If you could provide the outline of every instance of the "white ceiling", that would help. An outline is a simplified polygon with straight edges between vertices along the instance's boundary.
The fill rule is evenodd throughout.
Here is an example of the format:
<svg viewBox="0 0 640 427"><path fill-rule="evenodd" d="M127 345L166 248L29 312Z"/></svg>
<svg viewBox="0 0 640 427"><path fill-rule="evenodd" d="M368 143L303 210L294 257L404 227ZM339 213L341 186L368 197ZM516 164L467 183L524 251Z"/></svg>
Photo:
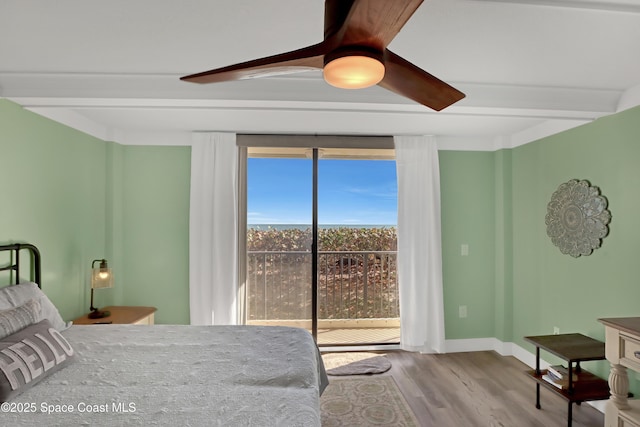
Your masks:
<svg viewBox="0 0 640 427"><path fill-rule="evenodd" d="M324 8L323 0L0 0L0 96L14 101L31 110L101 138L127 144L187 144L193 131L230 131L242 133L365 134L382 135L437 134L443 148L484 150L515 146L640 104L640 0L426 0L390 45L391 50L466 93L468 97L439 113L377 87L356 91L341 90L326 85L319 71L220 84L200 85L179 81L180 76L296 49L322 41Z"/></svg>

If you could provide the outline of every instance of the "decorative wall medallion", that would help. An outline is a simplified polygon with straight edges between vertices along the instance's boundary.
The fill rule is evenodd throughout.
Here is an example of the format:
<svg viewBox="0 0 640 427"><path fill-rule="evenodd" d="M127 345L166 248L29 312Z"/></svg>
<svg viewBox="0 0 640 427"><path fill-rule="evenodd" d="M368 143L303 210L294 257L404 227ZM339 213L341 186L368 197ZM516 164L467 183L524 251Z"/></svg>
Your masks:
<svg viewBox="0 0 640 427"><path fill-rule="evenodd" d="M568 254L573 257L586 256L590 255L593 251L601 246L602 239L609 233L608 225L611 219L611 214L607 209L608 203L606 198L601 195L598 187L591 186L588 181L574 179L560 185L553 194L547 208L547 214L545 220L547 234L563 254Z"/></svg>

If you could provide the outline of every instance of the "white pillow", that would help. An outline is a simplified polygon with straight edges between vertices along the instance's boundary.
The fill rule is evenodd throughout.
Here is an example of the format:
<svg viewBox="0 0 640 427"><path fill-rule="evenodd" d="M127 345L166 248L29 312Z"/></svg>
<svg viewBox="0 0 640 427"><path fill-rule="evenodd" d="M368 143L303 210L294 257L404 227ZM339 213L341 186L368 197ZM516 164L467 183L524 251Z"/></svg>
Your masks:
<svg viewBox="0 0 640 427"><path fill-rule="evenodd" d="M32 282L25 282L20 284L6 287L0 289L0 310L6 310L22 306L30 300L35 299L40 303L41 309L42 319L48 319L56 330L62 331L68 328L71 324L67 325L63 320L59 312L55 306L36 284Z"/></svg>

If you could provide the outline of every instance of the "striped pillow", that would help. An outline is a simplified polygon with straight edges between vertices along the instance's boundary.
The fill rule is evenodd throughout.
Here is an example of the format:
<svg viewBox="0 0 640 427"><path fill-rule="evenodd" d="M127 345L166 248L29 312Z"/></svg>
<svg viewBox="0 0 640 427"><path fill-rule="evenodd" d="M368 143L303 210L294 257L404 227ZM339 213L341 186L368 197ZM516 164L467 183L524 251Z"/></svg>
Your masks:
<svg viewBox="0 0 640 427"><path fill-rule="evenodd" d="M0 311L0 339L3 339L25 328L42 320L41 307L40 302L34 299L33 299L20 306L15 308Z"/></svg>
<svg viewBox="0 0 640 427"><path fill-rule="evenodd" d="M36 299L41 304L42 319L48 319L58 331L62 331L71 326L71 322L65 323L58 310L52 302L34 282L25 282L17 285L7 286L0 289L0 310L6 310L18 307L24 304L31 299Z"/></svg>

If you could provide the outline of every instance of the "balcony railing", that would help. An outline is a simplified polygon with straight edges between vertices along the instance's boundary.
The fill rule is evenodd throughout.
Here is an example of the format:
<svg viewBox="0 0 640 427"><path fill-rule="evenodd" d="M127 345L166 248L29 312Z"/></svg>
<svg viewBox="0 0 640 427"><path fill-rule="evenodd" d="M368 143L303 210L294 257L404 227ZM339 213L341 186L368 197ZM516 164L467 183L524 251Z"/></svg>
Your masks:
<svg viewBox="0 0 640 427"><path fill-rule="evenodd" d="M399 307L397 273L397 253L393 251L361 251L357 252L321 251L318 255L318 320L325 320L394 319L399 317ZM273 252L249 251L247 263L247 305L248 321L311 319L311 253L304 251Z"/></svg>

